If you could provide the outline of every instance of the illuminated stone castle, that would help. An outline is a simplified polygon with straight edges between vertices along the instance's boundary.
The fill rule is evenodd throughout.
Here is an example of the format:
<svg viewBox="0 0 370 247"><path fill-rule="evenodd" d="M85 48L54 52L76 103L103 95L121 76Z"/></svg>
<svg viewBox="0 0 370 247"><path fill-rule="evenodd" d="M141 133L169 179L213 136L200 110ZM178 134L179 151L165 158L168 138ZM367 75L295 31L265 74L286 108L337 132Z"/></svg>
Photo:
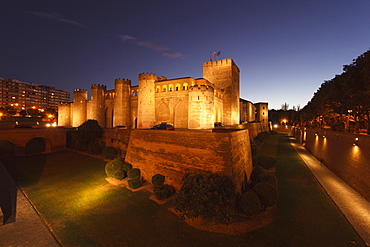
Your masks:
<svg viewBox="0 0 370 247"><path fill-rule="evenodd" d="M118 126L125 126L129 128L149 128L161 122L166 122L179 129L212 129L215 122L221 122L227 125L239 124L243 114L243 121L253 121L265 117L267 127L267 103L260 103L253 107L250 113L243 113L244 108L240 109L240 70L232 59L203 62L203 78L195 79L190 77L174 79L168 79L164 77L159 77L154 74L138 74L138 86L131 86L131 80L121 79L115 79L115 89L107 91L105 85L91 85L91 99L88 100L88 91L75 89L73 103L60 104L58 110L58 125L77 127L89 119L96 119L100 126L107 128ZM255 110L262 109L263 104L264 114ZM246 119L245 115L252 116Z"/></svg>

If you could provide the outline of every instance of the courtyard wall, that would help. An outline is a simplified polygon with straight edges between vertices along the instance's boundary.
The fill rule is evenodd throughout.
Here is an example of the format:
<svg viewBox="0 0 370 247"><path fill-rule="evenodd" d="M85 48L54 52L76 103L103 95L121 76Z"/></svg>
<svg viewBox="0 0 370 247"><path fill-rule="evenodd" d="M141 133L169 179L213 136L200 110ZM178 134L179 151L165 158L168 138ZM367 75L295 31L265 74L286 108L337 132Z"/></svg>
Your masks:
<svg viewBox="0 0 370 247"><path fill-rule="evenodd" d="M293 128L292 131L297 140L320 161L339 177L369 201L370 201L370 136L360 135L340 132L317 129L305 128Z"/></svg>
<svg viewBox="0 0 370 247"><path fill-rule="evenodd" d="M159 173L166 176L166 183L170 184L178 190L181 186L182 177L187 173L203 172L207 171L227 175L232 178L237 188L238 193L242 190L243 183L248 180L252 170L252 161L248 130L243 130L226 133L200 132L198 131L172 131L150 130L131 130L125 161L140 169L143 177L146 181L151 181L152 176Z"/></svg>

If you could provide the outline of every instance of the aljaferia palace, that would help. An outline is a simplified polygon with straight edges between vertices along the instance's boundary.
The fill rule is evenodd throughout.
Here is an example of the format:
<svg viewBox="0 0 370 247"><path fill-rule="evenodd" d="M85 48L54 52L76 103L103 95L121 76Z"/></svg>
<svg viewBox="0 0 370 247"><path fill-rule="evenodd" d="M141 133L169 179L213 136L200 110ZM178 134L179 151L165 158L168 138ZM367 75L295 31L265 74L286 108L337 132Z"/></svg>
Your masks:
<svg viewBox="0 0 370 247"><path fill-rule="evenodd" d="M223 59L203 63L203 78L197 79L189 77L173 79L169 79L152 74L143 73L138 75L138 86L131 86L131 80L123 79L116 79L114 90L106 90L106 85L91 85L91 99L88 99L88 90L74 89L74 102L60 104L58 108L58 125L76 127L80 125L89 119L95 119L104 128L111 128L117 126L125 126L131 129L149 128L158 123L165 122L171 124L177 129L212 129L215 122L220 122L226 125L231 125L256 121L261 123L264 129L268 130L268 103L259 103L253 104L246 100L240 98L240 70L232 59Z"/></svg>

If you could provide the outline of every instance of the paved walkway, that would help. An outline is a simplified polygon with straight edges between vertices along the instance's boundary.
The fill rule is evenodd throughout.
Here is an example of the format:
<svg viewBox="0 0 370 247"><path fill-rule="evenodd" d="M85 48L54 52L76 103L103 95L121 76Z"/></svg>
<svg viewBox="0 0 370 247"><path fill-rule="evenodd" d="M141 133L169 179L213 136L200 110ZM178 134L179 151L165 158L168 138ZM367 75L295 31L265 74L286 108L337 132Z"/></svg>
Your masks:
<svg viewBox="0 0 370 247"><path fill-rule="evenodd" d="M3 217L1 210L0 211L0 247L11 247L15 246L30 247L59 247L61 246L56 240L44 222L31 204L20 189L18 187L15 197L16 197L16 221L8 224L2 225ZM6 170L0 162L0 170L3 176L5 172L8 177L10 177ZM4 183L4 179L1 179L0 183Z"/></svg>
<svg viewBox="0 0 370 247"><path fill-rule="evenodd" d="M367 245L370 246L370 202L366 200L342 180L323 165L297 141L292 137L290 136L291 144L311 171L333 201Z"/></svg>

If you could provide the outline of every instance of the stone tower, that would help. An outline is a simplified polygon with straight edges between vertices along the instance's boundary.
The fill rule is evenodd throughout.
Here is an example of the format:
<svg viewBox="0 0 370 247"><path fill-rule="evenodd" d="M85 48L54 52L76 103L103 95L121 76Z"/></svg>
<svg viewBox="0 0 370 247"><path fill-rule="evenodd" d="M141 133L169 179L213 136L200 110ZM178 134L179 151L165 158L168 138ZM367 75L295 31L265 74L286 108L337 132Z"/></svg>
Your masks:
<svg viewBox="0 0 370 247"><path fill-rule="evenodd" d="M84 123L87 119L86 120L87 115L87 111L86 106L87 102L88 94L87 90L75 89L74 92L74 100L72 108L73 115L72 116L72 127L77 127Z"/></svg>
<svg viewBox="0 0 370 247"><path fill-rule="evenodd" d="M139 76L139 84L138 107L138 128L148 128L152 127L155 123L155 83L159 78L155 74L141 73Z"/></svg>
<svg viewBox="0 0 370 247"><path fill-rule="evenodd" d="M104 105L106 86L104 85L95 85L95 84L91 86L91 95L90 106L89 104L90 109L88 119L94 119L98 121L98 123L102 128L106 127L105 118L105 103Z"/></svg>
<svg viewBox="0 0 370 247"><path fill-rule="evenodd" d="M204 83L207 80L202 79L198 79L199 83L198 85L190 86L189 89L189 103L188 126L189 129L209 129L213 128L214 120L214 88L208 85L201 83L200 80L204 80Z"/></svg>
<svg viewBox="0 0 370 247"><path fill-rule="evenodd" d="M269 130L268 125L268 103L259 102L254 105L256 108L256 116L255 120L261 122L263 129L263 131L267 131Z"/></svg>
<svg viewBox="0 0 370 247"><path fill-rule="evenodd" d="M221 60L211 61L203 63L203 77L209 81L214 84L219 88L224 90L223 111L223 123L228 125L233 124L239 124L240 119L239 115L240 115L239 105L240 93L239 89L240 85L240 71L236 64L234 63L232 59L223 59Z"/></svg>
<svg viewBox="0 0 370 247"><path fill-rule="evenodd" d="M60 103L58 106L58 126L71 126L71 120L72 122L71 115L71 104L69 103Z"/></svg>
<svg viewBox="0 0 370 247"><path fill-rule="evenodd" d="M113 122L113 126L127 126L129 129L131 126L131 92L130 94L131 86L131 80L121 79L116 79L115 82L115 90L114 105Z"/></svg>

